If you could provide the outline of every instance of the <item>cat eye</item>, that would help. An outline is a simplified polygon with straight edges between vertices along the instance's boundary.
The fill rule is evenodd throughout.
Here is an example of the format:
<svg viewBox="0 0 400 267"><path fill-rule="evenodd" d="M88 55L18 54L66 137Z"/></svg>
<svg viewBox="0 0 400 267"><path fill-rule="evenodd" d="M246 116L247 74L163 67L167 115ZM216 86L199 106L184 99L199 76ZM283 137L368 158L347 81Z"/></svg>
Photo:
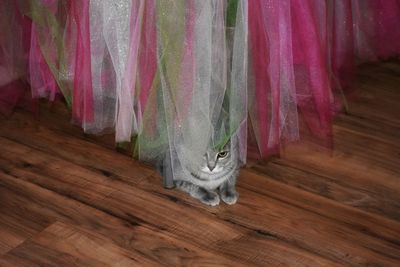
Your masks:
<svg viewBox="0 0 400 267"><path fill-rule="evenodd" d="M218 158L225 158L228 154L228 152L227 151L223 151L218 153Z"/></svg>

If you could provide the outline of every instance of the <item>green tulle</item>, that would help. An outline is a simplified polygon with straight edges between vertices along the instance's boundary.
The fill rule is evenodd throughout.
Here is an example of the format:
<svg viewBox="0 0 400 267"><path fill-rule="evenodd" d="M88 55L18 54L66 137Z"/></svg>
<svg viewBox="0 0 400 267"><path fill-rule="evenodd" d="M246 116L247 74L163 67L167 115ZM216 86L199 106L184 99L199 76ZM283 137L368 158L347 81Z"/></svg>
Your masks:
<svg viewBox="0 0 400 267"><path fill-rule="evenodd" d="M27 0L19 2L25 15L31 18L34 23L35 23L36 31L42 54L50 70L62 93L69 107L71 107L73 86L71 82L66 79L60 78L63 76L67 76L69 71L68 68L69 65L67 61L68 56L67 53L73 51L67 51L64 38L64 32L67 27L66 15L67 14L67 5L66 1L60 1L57 5L57 10L54 15L49 8L42 5L39 1L33 0Z"/></svg>
<svg viewBox="0 0 400 267"><path fill-rule="evenodd" d="M236 23L236 17L238 9L239 0L228 0L227 11L226 27L234 27Z"/></svg>

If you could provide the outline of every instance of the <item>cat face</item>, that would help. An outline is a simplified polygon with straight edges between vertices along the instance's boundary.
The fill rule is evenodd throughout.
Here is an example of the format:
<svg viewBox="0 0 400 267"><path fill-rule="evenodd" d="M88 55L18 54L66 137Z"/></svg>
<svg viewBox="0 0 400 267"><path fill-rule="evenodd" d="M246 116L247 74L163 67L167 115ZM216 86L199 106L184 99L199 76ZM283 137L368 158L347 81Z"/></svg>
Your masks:
<svg viewBox="0 0 400 267"><path fill-rule="evenodd" d="M221 149L209 148L207 150L196 170L191 170L192 177L199 181L205 182L206 181L211 181L220 182L224 180L229 178L232 173L238 168L238 158L236 146L232 146L230 141L226 146ZM197 184L196 180L191 182Z"/></svg>
<svg viewBox="0 0 400 267"><path fill-rule="evenodd" d="M205 173L211 174L215 174L220 172L224 169L231 159L230 151L230 147L228 146L220 150L210 149L209 149L203 158L203 162L201 167L201 171Z"/></svg>

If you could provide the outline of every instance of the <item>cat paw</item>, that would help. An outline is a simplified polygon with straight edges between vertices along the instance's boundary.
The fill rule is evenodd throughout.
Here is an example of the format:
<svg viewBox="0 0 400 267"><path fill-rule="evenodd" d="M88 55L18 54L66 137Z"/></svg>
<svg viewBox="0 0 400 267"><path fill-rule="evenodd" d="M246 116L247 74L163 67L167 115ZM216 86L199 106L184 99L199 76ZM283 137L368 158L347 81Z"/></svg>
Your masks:
<svg viewBox="0 0 400 267"><path fill-rule="evenodd" d="M213 192L208 192L208 193L202 196L199 200L204 204L211 206L215 206L219 205L220 201L220 198L217 193Z"/></svg>
<svg viewBox="0 0 400 267"><path fill-rule="evenodd" d="M231 205L235 204L237 202L239 195L236 191L224 191L222 192L221 193L221 198L226 204Z"/></svg>

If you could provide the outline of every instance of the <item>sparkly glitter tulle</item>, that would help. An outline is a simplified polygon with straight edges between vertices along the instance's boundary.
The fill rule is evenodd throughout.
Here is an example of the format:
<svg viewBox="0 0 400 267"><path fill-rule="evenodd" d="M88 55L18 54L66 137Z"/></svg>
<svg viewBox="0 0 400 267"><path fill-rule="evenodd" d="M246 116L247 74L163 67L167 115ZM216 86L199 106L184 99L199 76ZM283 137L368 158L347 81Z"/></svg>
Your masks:
<svg viewBox="0 0 400 267"><path fill-rule="evenodd" d="M304 125L314 137L328 140L331 136L332 119L339 106L342 95L350 88L354 66L361 62L388 58L400 55L400 1L396 0L290 0L228 0L214 1L192 0L117 0L113 1L93 0L3 0L0 10L0 26L3 32L0 37L0 112L9 113L27 89L33 98L55 99L57 95L63 96L71 110L75 123L81 125L86 132L96 134L115 131L116 142L134 141L136 154L140 159L151 161L166 158L172 164L196 165L208 146L219 147L234 139L239 151L241 163L246 162L248 128L255 138L260 155L265 157L278 152L282 142L302 139L300 125Z"/></svg>

